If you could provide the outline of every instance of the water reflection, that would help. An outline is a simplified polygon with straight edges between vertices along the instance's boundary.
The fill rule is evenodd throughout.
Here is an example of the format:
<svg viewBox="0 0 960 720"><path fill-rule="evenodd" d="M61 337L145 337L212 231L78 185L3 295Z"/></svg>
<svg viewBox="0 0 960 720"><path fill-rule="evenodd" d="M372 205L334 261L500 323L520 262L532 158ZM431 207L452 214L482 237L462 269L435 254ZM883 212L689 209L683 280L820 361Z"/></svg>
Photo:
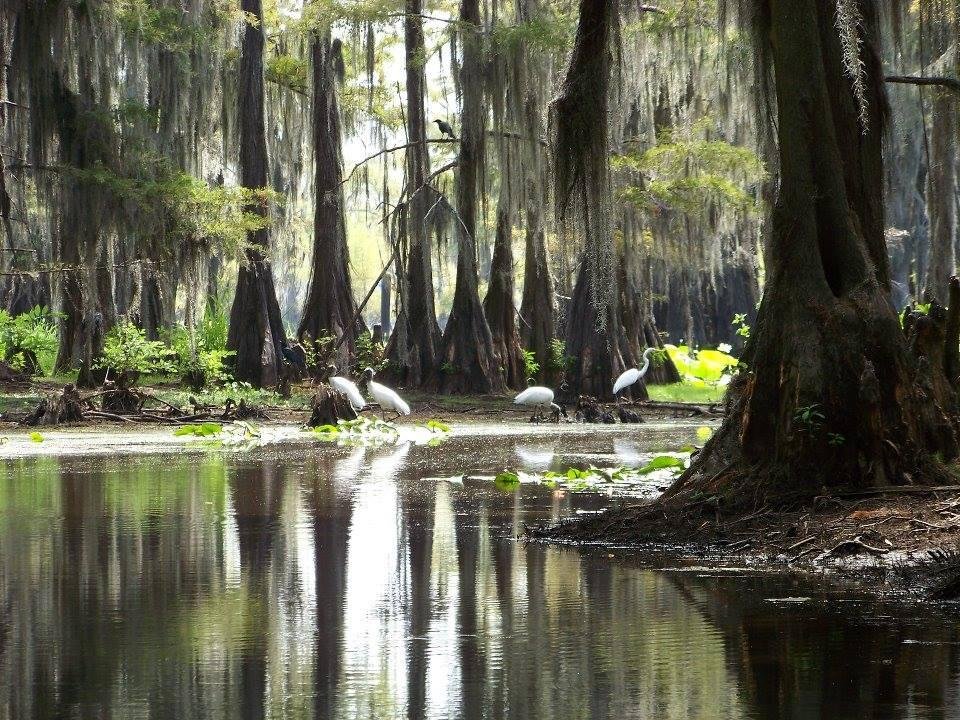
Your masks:
<svg viewBox="0 0 960 720"><path fill-rule="evenodd" d="M259 455L9 461L0 469L0 718L106 717L261 718L603 718L956 717L959 712L957 626L949 617L920 617L841 593L806 603L768 601L810 592L776 580L637 569L604 553L517 543L524 524L600 507L607 499L530 487L504 494L485 482L422 481L468 469L491 472L519 458L538 464L574 448L609 456L624 439L595 435L558 439L452 439L442 447L272 449ZM642 441L630 441L629 452L643 452Z"/></svg>

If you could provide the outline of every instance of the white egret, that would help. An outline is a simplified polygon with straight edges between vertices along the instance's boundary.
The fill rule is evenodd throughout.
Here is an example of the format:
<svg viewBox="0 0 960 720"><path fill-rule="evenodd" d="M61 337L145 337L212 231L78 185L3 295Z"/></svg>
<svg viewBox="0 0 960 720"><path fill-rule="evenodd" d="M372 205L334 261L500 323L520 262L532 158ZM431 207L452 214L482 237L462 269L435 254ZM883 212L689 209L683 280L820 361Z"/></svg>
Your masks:
<svg viewBox="0 0 960 720"><path fill-rule="evenodd" d="M514 404L527 406L536 408L536 412L531 418L531 422L540 420L544 411L548 408L552 410L555 416L558 420L561 412L560 406L554 403L554 393L552 389L546 387L532 385L517 395L514 400Z"/></svg>
<svg viewBox="0 0 960 720"><path fill-rule="evenodd" d="M396 412L397 416L410 414L411 410L409 406L397 392L379 383L373 382L374 370L368 367L365 371L366 382L370 392L376 403L380 406L385 418L386 411Z"/></svg>
<svg viewBox="0 0 960 720"><path fill-rule="evenodd" d="M367 404L357 385L349 379L335 375L337 369L333 364L327 367L329 377L328 382L335 391L344 396L355 410L359 411L363 409Z"/></svg>
<svg viewBox="0 0 960 720"><path fill-rule="evenodd" d="M639 369L635 368L628 369L619 376L613 386L613 393L615 396L623 390L637 382L645 376L649 369L650 363L650 355L658 351L656 348L650 347L645 350L643 354L643 364Z"/></svg>

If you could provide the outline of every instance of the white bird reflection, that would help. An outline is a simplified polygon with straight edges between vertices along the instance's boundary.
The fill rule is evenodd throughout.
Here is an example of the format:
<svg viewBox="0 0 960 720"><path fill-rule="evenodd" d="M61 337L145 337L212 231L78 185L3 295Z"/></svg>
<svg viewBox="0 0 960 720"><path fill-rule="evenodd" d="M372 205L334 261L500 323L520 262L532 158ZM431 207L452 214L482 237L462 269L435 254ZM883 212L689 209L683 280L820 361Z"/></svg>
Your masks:
<svg viewBox="0 0 960 720"><path fill-rule="evenodd" d="M521 468L525 470L536 471L544 471L549 469L553 461L555 454L553 449L540 446L517 446L515 449L515 455L521 460Z"/></svg>

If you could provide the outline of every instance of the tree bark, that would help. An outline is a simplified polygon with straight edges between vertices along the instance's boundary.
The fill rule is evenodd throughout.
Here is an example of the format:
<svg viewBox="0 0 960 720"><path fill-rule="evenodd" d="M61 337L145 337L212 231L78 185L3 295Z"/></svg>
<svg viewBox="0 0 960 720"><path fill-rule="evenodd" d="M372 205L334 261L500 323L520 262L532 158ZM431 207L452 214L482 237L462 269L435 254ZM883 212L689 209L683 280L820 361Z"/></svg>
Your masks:
<svg viewBox="0 0 960 720"><path fill-rule="evenodd" d="M236 353L232 360L235 379L248 382L257 387L276 386L281 373L282 361L281 350L285 336L270 263L266 256L269 249L269 235L267 229L248 233L247 261L240 269L230 319L227 348ZM259 190L268 187L268 160L265 134L263 60L264 36L261 0L241 0L241 9L256 21L245 23L241 52L239 103L240 165L242 186ZM247 211L267 217L266 202L250 206Z"/></svg>
<svg viewBox="0 0 960 720"><path fill-rule="evenodd" d="M544 209L547 204L547 184L542 181L548 166L541 140L544 130L542 92L548 84L546 68L537 53L529 48L524 47L519 54L517 75L525 80L523 107L524 176L525 188L525 252L523 286L520 310L520 336L523 347L532 352L541 369L541 377L550 382L551 346L556 336L556 318L554 289L545 237L544 222ZM538 0L517 0L517 17L519 22L531 22L540 13Z"/></svg>
<svg viewBox="0 0 960 720"><path fill-rule="evenodd" d="M341 120L337 94L337 66L343 63L339 41L331 41L330 31L322 37L314 37L312 41L313 75L313 128L315 171L315 205L312 271L305 304L297 334L302 339L307 336L316 339L328 332L338 338L347 335L340 347L337 364L344 368L355 351L356 336L362 329L356 320L357 308L350 279L343 190L342 137Z"/></svg>
<svg viewBox="0 0 960 720"><path fill-rule="evenodd" d="M427 217L431 204L431 194L425 186L430 170L424 103L426 83L423 61L425 50L422 15L423 0L406 0L404 17L408 149L406 153L407 178L406 201L402 222L408 248L406 273L401 272L399 258L397 275L401 305L387 352L391 373L398 382L411 386L419 385L432 377L439 364L438 359L441 338L436 319L429 233Z"/></svg>
<svg viewBox="0 0 960 720"><path fill-rule="evenodd" d="M558 218L564 223L571 222L583 235L587 249L583 254L566 321L566 353L575 360L567 376L570 393L594 396L598 399L612 399L612 382L628 365L623 353L628 346L619 311L619 292L613 257L608 257L613 231L610 214L609 139L609 90L613 60L613 44L619 9L618 3L605 0L581 0L574 45L559 96L552 104L552 131Z"/></svg>
<svg viewBox="0 0 960 720"><path fill-rule="evenodd" d="M922 317L909 324L910 339L905 338L889 299L889 275L884 238L881 146L885 108L880 62L875 52L878 40L878 12L872 3L861 1L863 42L862 55L868 126L861 123L850 77L845 74L841 46L835 25L836 5L832 0L772 0L765 36L774 68L781 164L781 191L774 211L767 285L754 332L744 357L748 369L734 381L723 426L669 493L704 492L722 494L731 505L814 495L837 485L868 486L909 483L939 476L935 455L947 460L957 456L956 397L941 367L943 330L935 317ZM908 344L923 357L916 361L908 351Z"/></svg>
<svg viewBox="0 0 960 720"><path fill-rule="evenodd" d="M931 116L930 166L928 173L927 204L930 223L930 247L924 295L946 303L949 279L956 271L955 245L957 224L956 209L957 178L956 174L958 119L956 99L943 91L934 93Z"/></svg>
<svg viewBox="0 0 960 720"><path fill-rule="evenodd" d="M0 9L0 139L5 138L7 103L7 69L10 64L10 54L8 24L8 12L4 9ZM4 157L0 152L0 223L9 246L13 248L13 235L10 218L11 200L7 190ZM2 266L2 259L0 259L0 266Z"/></svg>
<svg viewBox="0 0 960 720"><path fill-rule="evenodd" d="M457 225L458 246L456 283L452 309L444 331L441 357L442 363L437 376L440 390L451 392L498 393L505 389L503 370L495 355L492 337L479 296L476 249L477 201L481 166L484 160L485 140L483 97L483 65L479 0L462 0L460 6L461 41L463 57L461 72L462 101L460 147L456 191L458 220Z"/></svg>
<svg viewBox="0 0 960 720"><path fill-rule="evenodd" d="M526 386L525 364L516 321L517 314L514 302L515 289L512 241L512 225L508 200L502 192L497 211L497 226L488 292L484 300L483 310L488 321L494 345L494 351L509 387L518 389Z"/></svg>

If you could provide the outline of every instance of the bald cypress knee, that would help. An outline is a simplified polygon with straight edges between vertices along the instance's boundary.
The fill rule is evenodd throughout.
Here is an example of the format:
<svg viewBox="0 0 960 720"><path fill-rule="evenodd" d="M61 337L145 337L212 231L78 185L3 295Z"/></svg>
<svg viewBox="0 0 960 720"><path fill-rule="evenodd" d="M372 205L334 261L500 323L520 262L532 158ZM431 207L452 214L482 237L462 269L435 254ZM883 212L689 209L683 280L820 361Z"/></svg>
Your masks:
<svg viewBox="0 0 960 720"><path fill-rule="evenodd" d="M343 61L340 40L332 40L329 30L322 36L314 37L311 44L313 67L313 132L315 169L314 182L314 229L312 271L298 332L300 338L319 338L327 333L339 338L345 336L337 362L342 367L355 349L355 340L360 327L349 271L349 255L346 235L343 184L342 149L342 127L337 92L338 75L343 75Z"/></svg>
<svg viewBox="0 0 960 720"><path fill-rule="evenodd" d="M268 228L248 232L249 248L246 252L246 261L240 268L230 319L227 347L234 352L233 365L234 377L258 387L274 386L279 380L283 362L281 352L285 335L268 255L270 244ZM245 22L241 48L240 77L238 99L241 183L246 189L265 189L268 185L268 160L265 133L263 60L264 38L262 5L260 0L241 0L241 8L252 20ZM246 211L266 217L268 213L266 199L251 205Z"/></svg>

